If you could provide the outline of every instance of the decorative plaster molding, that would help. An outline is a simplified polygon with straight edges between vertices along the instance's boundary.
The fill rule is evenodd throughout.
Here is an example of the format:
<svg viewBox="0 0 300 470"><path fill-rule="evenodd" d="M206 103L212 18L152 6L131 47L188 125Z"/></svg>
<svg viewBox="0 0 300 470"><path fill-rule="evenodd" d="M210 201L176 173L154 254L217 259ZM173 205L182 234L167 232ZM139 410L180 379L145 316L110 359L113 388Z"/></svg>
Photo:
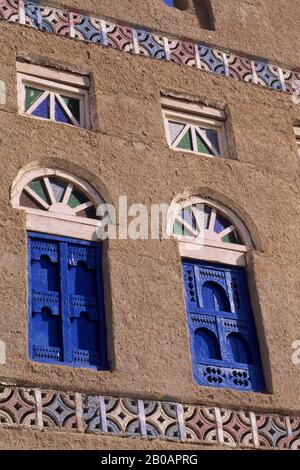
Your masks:
<svg viewBox="0 0 300 470"><path fill-rule="evenodd" d="M166 37L138 27L133 28L121 25L99 18L90 17L83 14L42 5L37 2L22 0L0 0L0 19L17 23L51 33L73 38L131 53L150 57L159 60L171 61L177 64L194 68L209 72L219 76L228 77L290 94L294 94L300 85L300 72L281 68L271 64L262 59L253 59L239 56L227 51L213 48L205 45Z"/></svg>
<svg viewBox="0 0 300 470"><path fill-rule="evenodd" d="M173 441L180 443L208 444L239 448L282 449L300 450L300 417L225 409L198 405L187 405L176 403L145 400L130 398L120 398L90 395L73 392L62 392L9 386L0 384L0 427L10 428L23 427L46 431L56 431L103 435L112 435L122 437L134 437L148 439L157 439Z"/></svg>

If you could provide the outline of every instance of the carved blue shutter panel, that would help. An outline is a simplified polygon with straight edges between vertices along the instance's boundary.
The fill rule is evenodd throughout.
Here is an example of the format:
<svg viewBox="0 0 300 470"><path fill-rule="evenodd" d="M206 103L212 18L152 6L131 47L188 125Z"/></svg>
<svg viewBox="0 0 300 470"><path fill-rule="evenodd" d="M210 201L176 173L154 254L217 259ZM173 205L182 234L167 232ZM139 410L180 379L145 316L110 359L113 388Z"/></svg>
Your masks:
<svg viewBox="0 0 300 470"><path fill-rule="evenodd" d="M59 362L63 361L62 335L62 323L60 289L60 264L59 243L55 241L32 237L29 237L29 302L30 306L29 319L29 342L30 356L34 361L51 362Z"/></svg>
<svg viewBox="0 0 300 470"><path fill-rule="evenodd" d="M265 386L263 376L254 320L248 291L246 275L243 269L211 264L199 261L185 260L183 266L187 308L194 376L197 383L201 385L232 388L247 391L263 391Z"/></svg>
<svg viewBox="0 0 300 470"><path fill-rule="evenodd" d="M106 335L101 267L101 246L95 243L61 237L57 237L34 233L28 233L29 255L29 344L30 358L35 361L52 363L59 362L70 366L95 368L103 370L107 369L107 358Z"/></svg>
<svg viewBox="0 0 300 470"><path fill-rule="evenodd" d="M72 360L76 366L83 366L85 365L99 367L101 362L100 339L100 334L99 313L104 317L103 305L100 300L103 296L100 290L102 282L98 275L97 267L101 266L100 253L100 247L93 245L86 245L75 243L69 243L68 248L69 291L71 334Z"/></svg>

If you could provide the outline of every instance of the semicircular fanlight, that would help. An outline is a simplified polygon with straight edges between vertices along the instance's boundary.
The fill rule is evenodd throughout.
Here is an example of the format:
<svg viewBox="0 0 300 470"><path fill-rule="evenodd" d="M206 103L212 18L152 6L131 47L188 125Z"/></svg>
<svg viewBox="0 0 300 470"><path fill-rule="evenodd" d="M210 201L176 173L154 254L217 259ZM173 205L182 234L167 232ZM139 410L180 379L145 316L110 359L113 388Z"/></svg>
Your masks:
<svg viewBox="0 0 300 470"><path fill-rule="evenodd" d="M186 205L180 209L175 218L173 226L173 235L180 237L186 237L190 239L196 239L204 230L204 240L214 240L215 242L222 243L242 245L245 244L234 223L231 222L227 216L214 206L201 202Z"/></svg>
<svg viewBox="0 0 300 470"><path fill-rule="evenodd" d="M27 183L24 187L20 197L20 206L33 209L44 211L54 212L71 216L83 217L87 218L96 219L96 205L82 189L74 183L65 178L55 175L43 176L38 177Z"/></svg>

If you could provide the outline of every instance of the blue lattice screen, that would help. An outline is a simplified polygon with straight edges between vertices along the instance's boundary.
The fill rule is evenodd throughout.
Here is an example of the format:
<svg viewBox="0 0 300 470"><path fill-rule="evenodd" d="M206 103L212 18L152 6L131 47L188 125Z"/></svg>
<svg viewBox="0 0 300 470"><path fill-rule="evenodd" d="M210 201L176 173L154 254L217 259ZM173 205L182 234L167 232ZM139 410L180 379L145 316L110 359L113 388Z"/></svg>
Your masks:
<svg viewBox="0 0 300 470"><path fill-rule="evenodd" d="M75 367L87 367L99 369L107 369L106 339L101 264L101 246L95 243L62 237L51 236L29 232L28 236L29 254L29 345L30 357L33 361L52 363L60 363Z"/></svg>
<svg viewBox="0 0 300 470"><path fill-rule="evenodd" d="M243 269L211 264L198 261L184 260L183 265L187 310L194 375L196 382L201 385L232 388L247 391L261 391L265 389L255 325L248 291L246 275Z"/></svg>

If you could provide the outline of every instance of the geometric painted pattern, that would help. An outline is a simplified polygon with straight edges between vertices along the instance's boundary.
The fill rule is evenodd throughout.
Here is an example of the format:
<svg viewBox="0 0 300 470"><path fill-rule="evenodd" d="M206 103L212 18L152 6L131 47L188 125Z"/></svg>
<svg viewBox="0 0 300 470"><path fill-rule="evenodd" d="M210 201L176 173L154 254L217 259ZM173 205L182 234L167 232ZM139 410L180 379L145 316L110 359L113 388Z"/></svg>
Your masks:
<svg viewBox="0 0 300 470"><path fill-rule="evenodd" d="M300 417L274 414L265 414L200 405L191 405L153 400L105 396L89 395L73 392L21 388L0 384L0 427L28 427L38 430L101 434L125 437L137 437L175 441L179 443L211 444L237 448L280 449L300 450Z"/></svg>
<svg viewBox="0 0 300 470"><path fill-rule="evenodd" d="M23 188L20 199L20 206L43 211L55 212L76 217L76 216L96 219L96 210L95 203L91 201L89 197L78 187L74 183L69 181L66 179L54 175L52 176L42 176L31 181Z"/></svg>
<svg viewBox="0 0 300 470"><path fill-rule="evenodd" d="M75 394L57 393L53 391L43 391L41 394L41 407L43 428L54 429L61 428L59 429L76 430L77 428L76 407L75 398Z"/></svg>
<svg viewBox="0 0 300 470"><path fill-rule="evenodd" d="M173 234L182 237L187 237L197 239L201 231L204 234L205 239L213 239L219 243L225 243L239 245L243 245L243 243L234 224L217 209L206 204L199 204L195 203L179 209L178 213L174 214L175 218L173 229Z"/></svg>
<svg viewBox="0 0 300 470"><path fill-rule="evenodd" d="M35 410L35 398L33 390L19 389L4 386L0 386L0 421L1 425L21 425L27 427L35 426L37 424L37 420Z"/></svg>
<svg viewBox="0 0 300 470"><path fill-rule="evenodd" d="M181 122L171 118L167 119L169 135L170 135L170 147L180 149L213 156L220 156L220 146L219 137L217 129L195 125L185 122Z"/></svg>
<svg viewBox="0 0 300 470"><path fill-rule="evenodd" d="M81 13L58 9L50 6L41 6L36 2L25 0L0 0L0 19L35 28L47 32L52 33L127 52L145 56L156 59L170 61L176 64L196 68L208 72L265 87L271 89L292 94L299 89L300 75L299 70L290 70L277 67L264 60L242 57L202 44L198 44L167 37L138 27L132 28L99 18L90 17Z"/></svg>

